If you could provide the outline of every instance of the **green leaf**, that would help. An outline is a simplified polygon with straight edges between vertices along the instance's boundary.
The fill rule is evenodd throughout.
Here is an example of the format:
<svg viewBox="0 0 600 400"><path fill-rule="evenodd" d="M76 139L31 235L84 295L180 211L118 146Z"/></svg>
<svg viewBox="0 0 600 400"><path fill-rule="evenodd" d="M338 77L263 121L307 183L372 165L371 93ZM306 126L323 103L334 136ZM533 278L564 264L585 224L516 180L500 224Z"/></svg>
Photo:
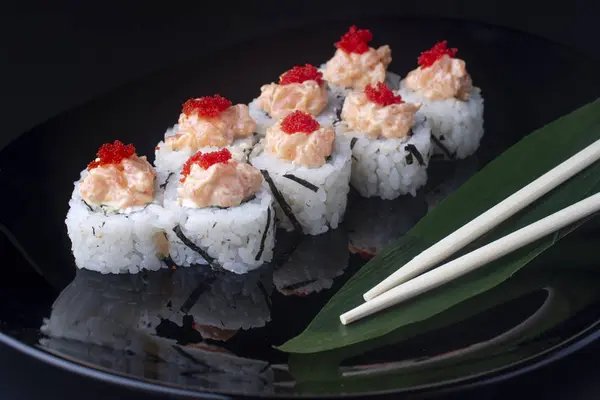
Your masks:
<svg viewBox="0 0 600 400"><path fill-rule="evenodd" d="M426 320L399 328L383 336L349 346L311 354L291 354L288 360L290 371L296 382L295 390L321 394L336 393L343 389L344 393L358 393L408 387L478 374L506 366L551 349L559 343L554 339L547 341L544 334L598 300L600 296L597 287L600 276L596 258L589 257L596 254L597 241L578 234L554 247L528 267L496 287L459 304ZM462 348L449 348L450 351L419 362L374 363L370 368L355 368L341 367L342 362L357 356L367 359L366 353L392 345L396 348L416 336L426 334L437 337L444 337L450 329L455 331L465 329L465 322L471 327L477 324L476 320L503 305L544 289L549 293L543 306L517 326L481 342ZM577 254L565 261L573 249Z"/></svg>
<svg viewBox="0 0 600 400"><path fill-rule="evenodd" d="M296 353L318 352L346 346L385 335L398 328L427 319L457 304L497 286L580 225L575 224L540 240L431 292L346 327L339 322L339 315L363 302L362 294L424 250L541 175L600 138L600 103L599 99L533 132L491 162L427 215L407 234L390 245L355 274L324 307L303 333L278 347L282 351ZM591 166L459 252L456 257L523 227L578 201L600 190L600 162Z"/></svg>

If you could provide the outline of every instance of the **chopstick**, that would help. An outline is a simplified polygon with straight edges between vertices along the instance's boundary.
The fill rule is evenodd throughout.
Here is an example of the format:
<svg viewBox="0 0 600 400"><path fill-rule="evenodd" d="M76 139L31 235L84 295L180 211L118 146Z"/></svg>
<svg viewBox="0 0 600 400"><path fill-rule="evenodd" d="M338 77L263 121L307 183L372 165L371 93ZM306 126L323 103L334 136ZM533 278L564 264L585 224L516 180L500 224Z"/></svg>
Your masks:
<svg viewBox="0 0 600 400"><path fill-rule="evenodd" d="M392 306L449 282L474 270L483 265L499 258L517 249L533 242L595 212L600 210L600 193L596 193L574 204L499 239L402 284L359 306L341 315L340 320L345 325Z"/></svg>
<svg viewBox="0 0 600 400"><path fill-rule="evenodd" d="M428 270L508 218L516 213L596 161L600 158L600 140L598 140L538 178L466 224L432 246L419 254L399 269L363 295L364 299L368 301L373 299L396 286Z"/></svg>

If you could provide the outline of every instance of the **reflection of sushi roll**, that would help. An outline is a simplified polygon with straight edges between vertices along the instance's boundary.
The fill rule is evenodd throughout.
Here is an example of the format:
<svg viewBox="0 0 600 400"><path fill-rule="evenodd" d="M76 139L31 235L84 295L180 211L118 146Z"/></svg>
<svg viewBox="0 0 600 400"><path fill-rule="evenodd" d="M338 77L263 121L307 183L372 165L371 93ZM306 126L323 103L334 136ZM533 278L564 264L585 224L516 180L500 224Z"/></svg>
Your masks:
<svg viewBox="0 0 600 400"><path fill-rule="evenodd" d="M190 387L205 388L214 391L249 393L271 393L274 376L268 362L239 356L217 346L202 344L188 344L184 346L176 345L172 341L161 338L156 338L156 345L152 350L153 354L157 358L166 362L161 365L165 375L168 375L167 381Z"/></svg>
<svg viewBox="0 0 600 400"><path fill-rule="evenodd" d="M163 383L199 388L214 391L249 393L268 393L272 390L273 372L266 361L240 357L218 346L199 344L178 345L174 340L148 335L134 338L136 351L115 349L107 345L103 346L94 343L74 341L62 338L52 337L40 340L40 345L43 349L60 357L67 357L106 368L118 373L144 379L158 380Z"/></svg>
<svg viewBox="0 0 600 400"><path fill-rule="evenodd" d="M170 248L170 255L175 264L182 266L189 266L198 264L209 265L215 269L224 269L240 274L254 269L271 260L274 246L274 227L275 213L272 207L272 197L259 170L250 165L233 160L227 148L220 151L204 154L198 153L190 158L183 167L180 179L171 179L166 186L164 204L165 209L172 220L173 228L167 232Z"/></svg>
<svg viewBox="0 0 600 400"><path fill-rule="evenodd" d="M330 288L333 283L334 278L341 275L347 266L348 260L347 234L342 227L317 236L304 236L286 262L273 273L273 281L278 291L285 295L304 295Z"/></svg>
<svg viewBox="0 0 600 400"><path fill-rule="evenodd" d="M422 53L419 59L420 66L408 74L401 84L400 93L405 100L416 103L423 103L422 111L431 124L432 134L432 139L435 143L434 150L436 154L441 154L448 158L464 158L474 153L477 149L484 133L483 122L484 103L479 88L474 87L470 76L466 70L465 62L454 57L457 50L446 47L446 41L437 44L431 49Z"/></svg>
<svg viewBox="0 0 600 400"><path fill-rule="evenodd" d="M270 294L272 290L271 271L253 271L243 276L230 273L191 268L179 268L173 274L173 296L169 299L168 307L163 313L162 317L182 326L184 316L191 316L193 320L193 327L206 340L226 341L232 337L241 329L245 330L264 326L270 319Z"/></svg>
<svg viewBox="0 0 600 400"><path fill-rule="evenodd" d="M169 270L165 269L160 271L145 272L135 275L113 275L105 276L93 271L78 270L74 280L61 293L52 306L50 317L44 321L41 332L50 337L96 344L102 346L108 346L116 350L128 350L137 351L141 350L139 342L148 334L153 332L160 322L159 314L164 300L170 293L170 285Z"/></svg>
<svg viewBox="0 0 600 400"><path fill-rule="evenodd" d="M349 211L346 223L348 234L350 251L365 257L375 256L381 249L410 230L427 212L427 205L422 197L412 198L404 196L393 200L384 200L376 198L363 198L352 192L349 201Z"/></svg>
<svg viewBox="0 0 600 400"><path fill-rule="evenodd" d="M278 83L273 83L261 86L261 95L249 104L250 114L257 124L256 132L264 136L268 128L275 124L279 120L284 118L293 111L298 110L311 114L321 125L331 125L338 120L343 98L329 89L327 83L322 80L322 74L313 65L307 64L303 66L297 66L281 75Z"/></svg>
<svg viewBox="0 0 600 400"><path fill-rule="evenodd" d="M351 182L353 187L362 195L366 197L376 196L385 199L391 199L409 193L415 196L417 189L424 185L427 180L427 168L431 152L430 131L429 125L419 110L420 105L407 103L380 82L375 86L369 86L363 91L355 91L347 96L342 111L342 121L336 128L338 135L350 138L350 145L352 152L352 167Z"/></svg>
<svg viewBox="0 0 600 400"><path fill-rule="evenodd" d="M163 231L159 228L161 216L161 208L157 203L157 186L154 169L144 157L138 157L133 146L116 141L102 146L98 152L98 157L81 174L81 179L77 182L69 204L70 208L66 217L67 231L72 243L72 249L77 267L108 273L136 273L143 269L158 270L163 266L162 259L168 252L168 244Z"/></svg>
<svg viewBox="0 0 600 400"><path fill-rule="evenodd" d="M437 163L430 165L430 176L441 177L435 182L429 182L424 191L426 201L430 211L457 189L473 175L477 172L479 166L478 159L474 155L463 160L459 160L450 165L446 162Z"/></svg>
<svg viewBox="0 0 600 400"><path fill-rule="evenodd" d="M171 270L166 270L130 275L103 276L96 272L80 270L71 284L65 288L53 305L49 318L45 319L41 331L45 335L38 343L45 350L63 357L66 356L138 377L157 379L175 384L191 385L229 391L233 381L239 390L264 391L273 378L267 362L240 357L217 345L201 342L182 346L171 340L157 336L156 327L165 321L160 317L168 300L178 298L170 292L181 287L177 285L171 285ZM239 291L235 285L226 288L230 298L246 296L245 287ZM236 318L243 318L242 313L252 304L231 302L240 305ZM229 317L221 310L215 310L224 318ZM183 268L182 272L193 270ZM264 313L258 316L265 319Z"/></svg>
<svg viewBox="0 0 600 400"><path fill-rule="evenodd" d="M250 163L262 171L277 201L277 215L282 227L313 235L322 233L331 228L335 229L343 219L349 187L348 183L350 175L350 154L348 142L336 138L333 128L320 125L313 117L306 113L296 111L268 129L265 139L258 144L250 155Z"/></svg>
<svg viewBox="0 0 600 400"><path fill-rule="evenodd" d="M257 125L250 116L246 105L232 105L230 101L218 95L193 99L189 99L184 105L177 124L168 130L165 135L165 140L156 145L155 162L162 184L168 174L178 171L189 157L199 151L206 152L216 151L222 148L228 148L234 159L245 162L254 142L254 132Z"/></svg>

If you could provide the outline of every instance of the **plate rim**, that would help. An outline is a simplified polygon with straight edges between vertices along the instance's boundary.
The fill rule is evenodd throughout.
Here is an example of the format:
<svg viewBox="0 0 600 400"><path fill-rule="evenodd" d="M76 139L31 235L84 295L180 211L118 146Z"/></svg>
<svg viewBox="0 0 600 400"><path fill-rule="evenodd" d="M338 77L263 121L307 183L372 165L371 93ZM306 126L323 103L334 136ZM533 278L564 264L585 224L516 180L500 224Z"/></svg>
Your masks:
<svg viewBox="0 0 600 400"><path fill-rule="evenodd" d="M600 319L584 329L552 347L546 351L508 365L480 373L440 382L399 389L381 390L368 393L328 394L301 394L291 396L295 398L320 398L324 396L331 398L353 398L399 394L409 395L424 394L446 394L478 388L503 382L540 369L563 359L583 349L596 341L600 338ZM36 360L65 371L106 383L139 391L194 399L227 400L243 394L210 392L203 390L197 390L157 383L138 377L115 373L64 358L23 342L5 333L0 331L0 343ZM290 396L276 393L272 395L251 396L263 398L290 398Z"/></svg>

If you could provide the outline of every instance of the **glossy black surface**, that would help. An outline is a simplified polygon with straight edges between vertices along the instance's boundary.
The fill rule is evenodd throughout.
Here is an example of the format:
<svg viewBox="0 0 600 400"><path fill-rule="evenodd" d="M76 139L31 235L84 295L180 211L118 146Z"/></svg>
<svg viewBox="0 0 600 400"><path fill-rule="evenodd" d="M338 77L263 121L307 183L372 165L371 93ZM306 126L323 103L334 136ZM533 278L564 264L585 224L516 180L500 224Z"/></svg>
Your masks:
<svg viewBox="0 0 600 400"><path fill-rule="evenodd" d="M309 62L317 64L331 56L333 43L349 24L342 23L289 32L218 53L192 64L180 65L147 81L133 83L103 98L58 117L22 136L0 153L0 175L3 191L1 219L7 236L27 258L8 257L3 266L5 275L14 278L2 280L0 326L3 332L57 356L98 369L153 382L200 391L254 394L331 394L364 393L455 385L504 375L555 355L591 333L598 318L596 288L600 279L591 259L586 268L531 267L497 288L412 327L413 336L391 334L362 346L314 356L288 356L272 348L301 332L331 295L365 262L360 255L346 251L372 252L391 238L401 234L462 182L526 133L596 98L600 90L600 78L596 76L598 65L568 49L514 32L456 22L392 20L354 21L373 30L376 44L391 44L394 60L389 69L403 75L414 67L417 54L443 37L459 49L477 86L482 87L485 100L486 135L476 156L456 164L431 164L429 185L415 197L388 202L351 197L345 226L323 237L311 238L299 245L286 265L241 279L186 269L113 277L75 269L64 224L72 183L100 144L117 138L135 143L140 154L152 154L165 129L174 123L181 104L186 98L218 92L237 102L247 102L257 95L258 88L294 64ZM590 227L572 241L585 244L596 231ZM201 328L213 324L229 331ZM285 252L285 238L281 239L278 251ZM240 328L228 341L221 340Z"/></svg>

